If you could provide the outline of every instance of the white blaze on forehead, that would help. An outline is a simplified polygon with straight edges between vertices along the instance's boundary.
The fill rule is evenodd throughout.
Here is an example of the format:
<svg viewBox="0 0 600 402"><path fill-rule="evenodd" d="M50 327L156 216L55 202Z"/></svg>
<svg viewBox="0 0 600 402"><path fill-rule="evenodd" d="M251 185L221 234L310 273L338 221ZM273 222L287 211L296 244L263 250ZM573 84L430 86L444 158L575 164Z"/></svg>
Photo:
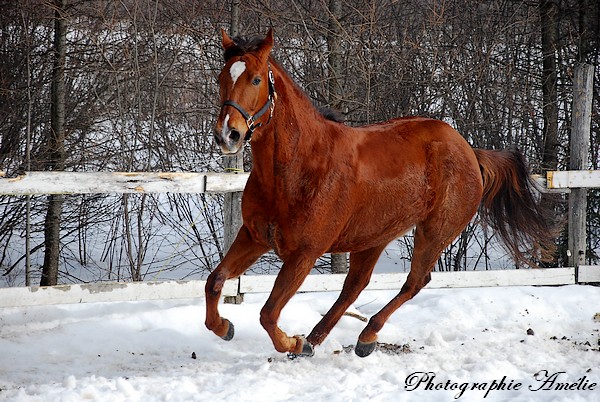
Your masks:
<svg viewBox="0 0 600 402"><path fill-rule="evenodd" d="M231 65L230 69L230 73L233 83L234 86L237 80L245 70L246 68L246 63L242 61L236 61Z"/></svg>

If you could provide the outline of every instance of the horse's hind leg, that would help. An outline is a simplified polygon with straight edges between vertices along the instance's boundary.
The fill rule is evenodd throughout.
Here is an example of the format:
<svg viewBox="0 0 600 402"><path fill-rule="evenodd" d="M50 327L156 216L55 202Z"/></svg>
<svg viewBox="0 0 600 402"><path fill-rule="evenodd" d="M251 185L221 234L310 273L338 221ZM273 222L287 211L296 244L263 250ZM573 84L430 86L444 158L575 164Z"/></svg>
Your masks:
<svg viewBox="0 0 600 402"><path fill-rule="evenodd" d="M330 309L315 327L307 338L308 342L313 345L317 345L321 344L341 317L362 291L368 284L375 265L386 244L360 252L354 252L350 254L350 268L339 297Z"/></svg>
<svg viewBox="0 0 600 402"><path fill-rule="evenodd" d="M406 302L414 297L431 279L430 274L442 252L445 248L462 230L470 218L459 221L450 226L448 222L432 219L417 225L415 234L414 249L410 272L399 294L395 297L380 311L371 318L368 324L359 336L355 351L357 355L364 357L370 354L376 347L377 334L391 315L395 311Z"/></svg>
<svg viewBox="0 0 600 402"><path fill-rule="evenodd" d="M207 328L223 339L229 340L234 336L233 326L229 320L223 318L219 315L218 306L222 288L226 280L237 277L247 270L260 256L269 250L268 247L258 244L252 239L248 230L245 226L242 226L236 238L222 261L212 273L208 277L205 288L206 298L206 318L205 323Z"/></svg>

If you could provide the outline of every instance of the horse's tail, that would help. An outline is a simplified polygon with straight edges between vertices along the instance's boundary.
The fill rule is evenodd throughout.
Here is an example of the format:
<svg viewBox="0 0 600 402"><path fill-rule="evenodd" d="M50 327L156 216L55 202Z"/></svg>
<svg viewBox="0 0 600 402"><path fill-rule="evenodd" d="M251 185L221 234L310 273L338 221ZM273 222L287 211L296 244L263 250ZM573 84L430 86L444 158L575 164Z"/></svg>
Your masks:
<svg viewBox="0 0 600 402"><path fill-rule="evenodd" d="M475 149L475 153L479 163L483 180L483 193L480 211L480 217L498 233L516 262L521 262L532 266L536 260L548 262L553 260L557 232L548 221L544 210L537 200L533 192L535 184L531 178L523 156L518 149L510 149L498 151Z"/></svg>

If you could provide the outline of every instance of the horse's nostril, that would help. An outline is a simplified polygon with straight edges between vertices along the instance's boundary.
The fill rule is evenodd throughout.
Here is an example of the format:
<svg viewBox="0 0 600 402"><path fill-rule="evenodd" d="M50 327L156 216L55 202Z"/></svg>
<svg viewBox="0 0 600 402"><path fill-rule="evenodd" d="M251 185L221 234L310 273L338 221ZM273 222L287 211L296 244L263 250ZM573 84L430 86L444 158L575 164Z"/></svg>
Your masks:
<svg viewBox="0 0 600 402"><path fill-rule="evenodd" d="M240 134L237 130L232 129L229 134L229 138L232 142L237 143L239 140L241 135Z"/></svg>

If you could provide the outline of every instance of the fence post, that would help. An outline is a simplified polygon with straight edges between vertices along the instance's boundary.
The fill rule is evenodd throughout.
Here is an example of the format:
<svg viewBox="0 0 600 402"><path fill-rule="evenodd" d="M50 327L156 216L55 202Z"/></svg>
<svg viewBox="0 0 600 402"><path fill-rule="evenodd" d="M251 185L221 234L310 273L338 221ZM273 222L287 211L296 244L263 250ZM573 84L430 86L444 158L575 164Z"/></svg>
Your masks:
<svg viewBox="0 0 600 402"><path fill-rule="evenodd" d="M587 170L590 137L594 65L582 64L575 65L573 88L572 125L571 129L569 170ZM576 267L576 278L578 275L578 266L585 265L586 255L586 222L587 188L573 188L569 196L568 239L569 265Z"/></svg>

